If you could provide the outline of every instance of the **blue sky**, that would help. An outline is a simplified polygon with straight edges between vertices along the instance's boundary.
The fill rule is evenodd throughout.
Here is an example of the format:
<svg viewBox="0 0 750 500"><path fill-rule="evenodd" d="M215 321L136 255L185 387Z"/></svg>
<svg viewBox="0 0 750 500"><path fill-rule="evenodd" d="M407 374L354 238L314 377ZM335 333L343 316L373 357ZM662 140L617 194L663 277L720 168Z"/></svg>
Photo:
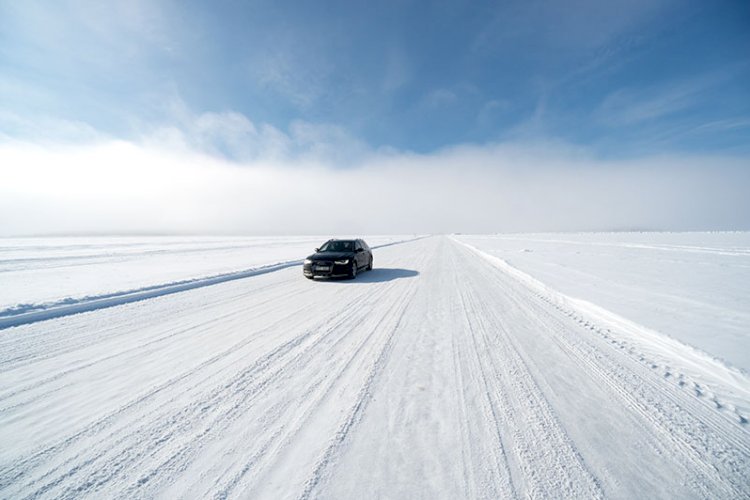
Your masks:
<svg viewBox="0 0 750 500"><path fill-rule="evenodd" d="M616 156L668 150L747 152L750 147L750 2L650 1L611 2L581 1L459 2L119 2L2 2L0 99L4 112L29 118L57 118L84 123L117 137L130 137L169 114L168 103L181 102L195 113L235 111L255 123L266 123L286 132L295 120L336 126L370 146L425 152L460 143L480 143L516 138L558 138Z"/></svg>
<svg viewBox="0 0 750 500"><path fill-rule="evenodd" d="M375 168L373 157L386 164L402 159L456 157L451 151L479 151L484 167L495 172L489 153L505 152L499 164L521 155L526 169L548 172L556 157L565 157L568 167L582 159L599 163L589 171L628 169L632 172L662 156L664 165L696 162L695 172L724 176L729 185L747 181L743 167L750 156L750 2L638 0L625 2L575 1L443 2L325 2L235 1L185 2L133 0L124 2L50 1L0 2L0 138L4 144L41 145L46 148L87 147L116 140L151 150L182 150L247 167L269 161L336 169ZM746 219L728 221L718 217L698 227L750 225ZM685 214L674 227L693 227ZM622 220L609 226L650 225ZM580 228L609 227L581 222Z"/></svg>

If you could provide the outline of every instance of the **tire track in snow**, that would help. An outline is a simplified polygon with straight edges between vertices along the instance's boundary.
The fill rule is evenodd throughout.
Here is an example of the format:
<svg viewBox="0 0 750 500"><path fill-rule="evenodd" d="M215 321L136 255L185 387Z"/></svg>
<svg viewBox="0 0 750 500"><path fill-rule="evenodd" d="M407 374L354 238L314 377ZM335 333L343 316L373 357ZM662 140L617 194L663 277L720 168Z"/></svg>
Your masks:
<svg viewBox="0 0 750 500"><path fill-rule="evenodd" d="M642 367L621 359L605 356L603 350L580 344L568 332L572 329L559 324L554 318L550 318L550 329L553 341L567 352L605 385L630 408L641 415L644 422L650 423L642 428L644 433L656 433L654 440L665 456L682 457L685 475L695 491L706 497L714 496L721 490L726 496L737 497L744 495L743 488L728 478L741 477L740 484L749 484L750 476L745 466L750 460L750 452L746 440L726 431L726 420L716 421L713 409L694 408L689 398L674 398L671 388L665 389L660 378L654 383L651 373L643 373ZM621 369L626 364L630 364L629 369ZM702 418L694 418L697 413Z"/></svg>
<svg viewBox="0 0 750 500"><path fill-rule="evenodd" d="M597 342L589 335L573 334L576 330L603 335L605 331L573 311L564 309L541 294L533 293L533 301L525 293L519 295L517 286L514 293L508 294L518 307L526 312L528 317L544 321L551 333L549 338L565 349L580 362L584 363L627 402L631 408L639 410L643 416L663 431L664 436L677 441L684 447L684 456L693 457L695 463L702 464L706 456L725 457L731 462L727 466L729 473L742 470L741 464L750 460L750 442L747 438L747 432L733 432L738 430L737 425L729 425L725 415L718 412L715 404L707 405L685 393L681 388L678 393L671 384L664 384L664 378L634 360L632 352L624 351L621 344L614 342ZM715 468L715 464L707 469L709 473ZM560 311L561 315L553 315L552 311ZM724 481L718 475L715 480ZM574 325L565 324L567 320ZM692 415L700 415L699 419Z"/></svg>
<svg viewBox="0 0 750 500"><path fill-rule="evenodd" d="M369 334L367 343L362 343L353 356L349 357L344 370L336 380L340 384L344 379L343 375L346 370L353 371L352 378L362 379L362 373L367 374L362 382L354 385L349 390L350 396L355 395L348 410L338 420L338 428L330 428L331 437L317 456L310 462L306 481L301 485L303 493L287 495L304 498L317 496L332 472L341 450L353 429L362 417L370 400L374 384L386 364L391 351L391 347L404 315L414 295L417 282L408 281L404 289L397 295L388 297L388 308L386 313L374 319L375 325ZM370 343L372 355L364 357L360 362L359 371L353 370L352 365L361 349ZM288 476L283 467L281 471L273 471L276 479L269 481L268 477L261 477L255 482L277 483L280 479L286 482ZM380 348L368 340L377 334L381 337L385 337ZM413 263L419 268L426 258L422 253ZM277 496L277 492L269 491L266 487L261 495ZM242 489L244 495L252 490L254 496L258 492L254 490ZM285 456L294 455L291 450L286 450ZM376 309L365 312L372 317ZM304 433L306 429L299 428L297 433ZM395 288L399 283L393 283L391 287ZM370 364L366 359L374 359Z"/></svg>
<svg viewBox="0 0 750 500"><path fill-rule="evenodd" d="M404 315L414 295L414 291L412 287L397 303L398 307L396 311L389 314L389 323L395 323L384 329L390 332L377 358L374 362L364 383L346 417L315 467L310 477L306 482L304 490L299 499L306 499L315 496L313 492L318 488L328 472L329 474L337 455L344 444L349 433L361 418L372 396L371 392L377 378L385 367L392 349L394 337L399 328Z"/></svg>
<svg viewBox="0 0 750 500"><path fill-rule="evenodd" d="M118 450L122 445L139 451L141 456L148 453L139 443L152 443L154 448L161 446L164 429L159 422L164 420L174 423L182 421L191 422L190 415L173 415L174 400L170 399L162 402L160 406L147 414L140 406L148 400L168 389L206 372L210 366L231 353L248 345L256 337L251 337L238 344L233 345L190 371L170 380L165 384L147 393L133 402L118 410L81 432L69 438L34 458L36 462L44 462L49 455L59 455L62 450L87 436L98 436L106 427L122 418L125 412L140 413L140 420L152 425L151 432L139 427L138 434L133 434L131 429L137 422L132 422L128 428L121 426L119 430L121 437L116 440L113 434L102 440L108 445L93 459L89 458L83 466L76 466L71 469L74 474L80 474L85 467L93 468L98 461L112 455L133 453L133 450ZM225 391L214 394L210 401L200 400L187 408L194 411L226 398L226 389L240 384L244 377L254 375L258 366L265 368L290 349L300 345L312 332L306 331L300 336L294 338L288 343L282 345L239 374L224 386ZM280 318L265 330L272 331L287 322L289 317L297 315L298 311L290 311L287 315ZM335 332L349 316L339 317L327 333ZM71 478L68 474L64 474L59 480L49 483L51 487ZM23 461L18 468L27 469L34 465ZM163 414L155 416L151 412L163 408ZM117 472L125 467L124 459L120 465L114 468ZM345 310L349 310L348 304L353 304L356 298L344 304ZM107 471L113 476L111 468L102 467L101 471ZM95 484L103 484L107 480L100 480ZM321 323L329 321L331 317L326 317ZM63 466L70 468L71 464L66 462ZM86 450L90 457L93 450ZM7 477L4 473L0 472L0 477ZM180 429L175 429L174 433L179 433ZM74 461L78 458L74 456L70 460ZM134 446L133 437L137 438Z"/></svg>
<svg viewBox="0 0 750 500"><path fill-rule="evenodd" d="M299 260L259 267L239 272L162 285L157 285L138 290L111 294L101 297L88 297L77 300L72 300L46 307L42 306L35 310L18 314L10 314L0 317L0 330L38 322L122 305L218 284L226 282L260 275L300 265L303 261Z"/></svg>
<svg viewBox="0 0 750 500"><path fill-rule="evenodd" d="M474 289L471 280L467 278L460 289L461 300L470 328L470 334L497 423L513 451L513 456L508 455L510 469L517 471L514 480L517 495L545 498L601 498L603 494L595 478L585 465L575 446L561 425L552 407L540 389L510 340L507 328L501 318L496 316L494 307L483 298L483 293Z"/></svg>
<svg viewBox="0 0 750 500"><path fill-rule="evenodd" d="M428 252L430 260L419 265L420 275L417 291L404 316L400 334L395 337L387 368L380 375L366 410L338 454L332 473L314 491L314 496L329 498L381 497L388 498L509 498L514 496L509 473L492 414L474 362L463 313L457 299L457 282L461 271L449 257L447 239L436 239Z"/></svg>
<svg viewBox="0 0 750 500"><path fill-rule="evenodd" d="M58 356L69 354L81 348L100 343L107 343L118 337L130 337L133 332L123 328L124 324L108 322L93 329L90 318L96 311L66 318L62 318L45 329L25 325L0 333L0 368L4 371L24 366L30 362L35 363ZM174 325L175 329L179 329L180 320L188 326L193 326L195 319L191 318L182 319L188 312L202 310L209 304L213 308L242 299L248 300L255 295L274 293L256 305L271 303L287 293L299 293L304 290L296 289L290 282L283 282L247 287L243 293L222 298L222 295L207 294L196 300L195 294L188 300L180 302L170 301L170 317L154 318L155 322L176 321L171 318L178 314L178 319ZM129 322L141 326L141 319L138 315L150 301L143 301L137 303L125 305L134 318ZM151 300L170 300L168 296L164 298L155 298Z"/></svg>
<svg viewBox="0 0 750 500"><path fill-rule="evenodd" d="M629 410L634 414L644 436L651 436L647 441L659 455L670 458L673 466L680 467L691 486L692 491L702 496L715 496L719 492L726 496L742 496L747 493L748 475L746 464L750 462L750 441L745 430L728 420L714 409L702 404L684 391L677 390L652 371L647 370L610 342L591 335L602 330L596 326L557 304L489 263L483 263L495 271L482 273L499 289L503 289L506 296L530 323L538 323L545 339L566 352L589 377L593 377ZM534 370L541 376L544 372L544 365ZM508 338L518 346L520 337ZM470 254L478 264L481 260Z"/></svg>
<svg viewBox="0 0 750 500"><path fill-rule="evenodd" d="M181 327L171 327L165 334L157 336L140 344L97 357L90 361L82 362L43 378L34 378L21 375L17 378L30 381L24 385L20 384L15 386L10 390L0 395L0 404L7 400L47 385L76 373L116 359L129 356L137 357L143 354L144 349L155 348L166 343L178 342L183 337L208 331L210 326L218 321L229 322L247 316L249 311L257 309L260 315L264 314L263 307L268 304L269 300L259 302L250 309L236 309L214 316L209 319L196 321L192 318ZM65 385L53 387L21 402L16 402L9 406L0 407L0 412L11 410L23 405L27 405L69 388L73 381ZM65 349L61 352L55 352L35 357L36 363L50 359L68 355L78 350L82 347L89 347L93 344L83 344ZM121 331L120 336L131 336L134 332L120 324L111 327ZM1 363L2 373L19 368L12 364L6 369L5 363ZM283 293L288 297L300 294L302 290ZM295 314L304 314L313 307L309 305ZM106 353L112 352L112 347L108 346ZM229 352L235 348L231 347L225 352ZM212 307L218 305L213 302ZM113 339L106 339L111 343ZM238 298L247 298L244 295Z"/></svg>
<svg viewBox="0 0 750 500"><path fill-rule="evenodd" d="M227 376L212 372L212 367L227 356L221 356L192 370L157 393L153 392L114 414L107 420L87 429L88 434L75 436L60 448L50 449L48 454L35 457L45 464L41 483L37 482L36 491L70 497L96 493L114 496L127 491L141 495L148 491L157 492L169 486L171 474L164 472L169 470L178 475L183 474L194 460L200 458L204 446L211 446L213 438L236 425L233 421L258 405L257 401L280 383L288 383L293 376L295 393L304 390L297 400L290 397L271 406L263 418L270 419L286 410L293 411L296 400L312 404L309 414L317 407L314 396L322 391L324 397L332 389L324 390L330 374L305 378L311 372L307 367L328 358L331 350L347 352L349 347L336 347L341 341L351 346L350 335L370 315L388 317L385 308L397 305L400 297L392 292L398 281L369 287L347 287L349 299L324 309L328 314L323 322L328 324L328 332L315 338L311 337L268 359L266 364L253 373L251 384L264 379L269 383L254 391L249 385L225 384L222 391L212 399L206 399L205 388L212 384L200 377L207 374L218 381ZM259 449L255 456L265 462L272 456L273 447L287 445L279 442L293 438L308 417L298 415L299 427L288 436L290 427L267 433L272 436L267 445ZM290 310L265 329L270 332L283 331L284 326L294 329L295 317L303 318L300 324L310 326L304 311ZM92 446L79 456L75 450L83 439L91 440ZM315 286L294 276L295 286L313 290ZM354 307L366 294L370 306L363 311ZM132 476L132 470L143 472L127 486L122 481ZM246 344L233 344L225 352L235 352L246 348ZM223 328L238 328L226 319L220 322ZM310 319L321 323L321 314L312 314ZM175 413L186 401L190 402L186 410ZM222 367L224 373L231 373L232 365ZM218 482L211 491L222 491ZM222 471L215 471L217 476L227 476ZM361 345L354 352L364 352ZM23 465L28 471L29 462Z"/></svg>
<svg viewBox="0 0 750 500"><path fill-rule="evenodd" d="M219 434L234 424L236 420L259 405L253 401L266 391L270 391L273 382L295 368L300 369L304 358L304 364L310 364L329 336L340 335L338 339L334 339L333 347L342 340L344 334L350 332L348 323L353 320L351 315L338 315L333 324L325 328L323 334L314 339L303 349L295 353L288 361L274 360L275 366L262 374L262 379L248 385L239 385L226 395L216 398L226 405L226 401L232 401L229 411L219 412L211 416L211 420L202 425L202 431L196 436L189 439L189 444L184 445L175 453L167 453L167 458L151 468L148 473L133 484L129 492L142 491L142 486L148 478L155 477L165 469L173 469L177 463L184 468L192 457L201 451L205 442L209 442L212 435ZM261 440L261 448L253 457L259 458L267 454L271 445L281 437L282 433L280 428L266 441ZM319 386L322 381L315 379L307 390L313 390ZM212 402L203 402L203 408L213 407ZM219 491L218 496L224 496L216 483L212 485ZM194 426L195 418L187 418ZM262 417L267 421L273 418Z"/></svg>
<svg viewBox="0 0 750 500"><path fill-rule="evenodd" d="M50 304L27 305L28 311L18 313L15 308L8 310L0 310L0 330L48 320L122 305L223 283L227 282L261 275L302 265L303 259L279 262L248 269L222 274L148 286L139 289L117 292L96 296L77 298L69 298ZM423 236L415 238L372 246L373 250L410 242L425 238Z"/></svg>
<svg viewBox="0 0 750 500"><path fill-rule="evenodd" d="M280 460L280 456L305 428L324 402L344 378L345 373L352 370L353 363L361 358L367 359L368 348L373 349L374 341L384 320L391 314L387 311L374 327L366 327L367 334L362 336L356 345L347 347L346 341L364 327L368 318L367 311L358 310L346 320L348 321L331 330L338 336L332 344L324 347L321 342L316 343L317 353L320 357L331 358L331 352L351 352L343 366L335 367L336 371L321 369L326 363L322 360L304 356L304 364L283 370L288 375L278 384L293 388L292 392L298 394L289 398L285 404L278 406L261 418L267 421L274 421L278 428L273 435L263 446L264 453L257 453L226 481L214 483L211 488L216 490L219 497L225 497L238 490L245 494L261 481L262 474ZM382 308L386 303L389 309L397 306L398 302L381 302L378 295L372 303ZM305 368L315 366L316 376L310 377L305 372ZM293 382L292 372L309 380L301 382ZM248 478L249 472L255 472L254 477ZM285 413L292 413L291 417Z"/></svg>
<svg viewBox="0 0 750 500"><path fill-rule="evenodd" d="M56 367L65 373L58 382L44 372L19 385L32 401L28 406L49 413L35 396L57 383L62 386L45 398L76 390L72 378L84 373L92 387L99 387L93 377L109 370L147 369L162 356L188 356L192 362L159 376L84 425L80 421L36 449L29 449L0 465L0 497L120 498L171 497L331 497L336 485L352 493L387 496L402 487L400 496L447 492L434 487L456 482L451 496L471 497L658 496L745 497L748 493L749 433L709 402L668 381L613 341L616 337L545 297L446 238L399 247L390 261L421 270L420 278L349 286L308 282L290 271L259 278L256 284L272 281L262 292L250 293L237 282L49 322L64 335L66 326L77 325L77 350L57 344L54 357L44 359L44 334L25 346L30 357L15 368ZM632 432L639 447L612 449L628 454L611 463L629 465L646 477L653 466L668 472L661 489L645 489L601 458L612 451L594 439L603 427L615 444L628 442L618 434ZM406 470L385 470L389 458L430 462L410 467L412 485L377 483L385 477L398 478ZM593 415L604 423L582 430L577 420ZM100 339L91 330L103 325L114 328ZM366 478L376 477L377 493L364 487ZM86 335L94 341L95 351L86 350ZM27 325L30 333L42 331L44 325ZM409 426L399 426L398 417L409 417ZM567 383L585 394L563 391ZM397 421L372 425L383 416ZM352 485L341 471L356 476ZM586 409L578 400L601 408ZM2 384L7 395L13 384Z"/></svg>
<svg viewBox="0 0 750 500"><path fill-rule="evenodd" d="M454 359L457 365L461 366L460 359L464 359L469 365L467 369L479 374L482 383L483 399L482 411L486 421L492 428L492 434L495 439L495 448L500 451L493 453L495 473L495 478L501 478L496 494L504 496L511 495L516 498L520 495L513 478L518 476L518 467L515 459L509 455L507 440L503 439L503 419L498 411L487 374L481 362L480 356L482 351L478 348L470 314L467 308L464 295L460 292L465 285L459 277L458 272L459 267L455 252L450 252L449 256L452 270L453 290L459 291L460 307L456 307L454 314L461 316L471 342L471 349L457 348L464 343L456 339L457 330L453 331L452 341L454 346ZM464 413L468 420L466 398L466 383L463 376L464 370L459 369L459 399ZM466 442L471 446L474 441L467 438Z"/></svg>
<svg viewBox="0 0 750 500"><path fill-rule="evenodd" d="M590 330L622 350L651 370L663 369L664 377L672 380L679 386L694 386L698 396L705 396L717 409L731 414L739 423L746 424L748 420L747 411L750 404L750 381L742 371L732 367L706 353L684 344L675 339L640 325L590 302L565 295L495 256L482 251L471 245L451 238L488 262L530 292L564 315L576 320Z"/></svg>

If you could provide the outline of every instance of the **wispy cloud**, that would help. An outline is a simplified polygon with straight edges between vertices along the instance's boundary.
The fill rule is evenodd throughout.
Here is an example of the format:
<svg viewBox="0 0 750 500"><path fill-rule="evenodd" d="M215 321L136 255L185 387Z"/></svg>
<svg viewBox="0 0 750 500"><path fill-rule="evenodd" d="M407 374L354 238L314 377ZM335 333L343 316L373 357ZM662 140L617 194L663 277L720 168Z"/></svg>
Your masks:
<svg viewBox="0 0 750 500"><path fill-rule="evenodd" d="M2 31L15 43L11 46L6 45L3 54L8 59L25 58L31 66L37 61L58 67L107 70L120 69L123 63L141 63L143 59L152 59L157 54L176 56L182 48L180 44L184 38L179 24L174 23L163 7L166 3L135 0L127 2L105 3L68 1L49 3L27 2L16 2L5 4L3 8L6 21ZM53 53L57 56L53 59L47 56Z"/></svg>
<svg viewBox="0 0 750 500"><path fill-rule="evenodd" d="M624 89L613 92L606 97L595 112L596 117L602 122L611 125L631 125L665 116L688 108L695 103L695 98L700 91L700 87L690 86L679 86L659 90L655 92L647 93L641 90L630 90Z"/></svg>
<svg viewBox="0 0 750 500"><path fill-rule="evenodd" d="M124 133L131 121L148 114L149 101L161 102L173 85L172 65L184 62L189 55L191 35L197 28L186 22L175 22L174 11L167 1L154 2L139 0L109 3L64 0L60 2L7 2L2 5L0 32L4 42L0 46L0 64L4 67L0 79L0 109L4 115L17 117L15 126L1 129L7 135L22 136L21 132L28 131L27 139L36 140L41 135L62 137L70 131L70 124L92 123L99 130ZM62 124L62 133L57 133L48 125L54 122ZM42 125L30 127L20 122Z"/></svg>
<svg viewBox="0 0 750 500"><path fill-rule="evenodd" d="M197 124L177 124L182 133L208 150L218 127L231 127L218 135L227 143L214 148L239 157L252 156L259 147L254 137L268 134L293 141L292 122L323 123L332 136L351 129L367 143L426 152L458 143L513 136L520 128L543 137L555 135L594 144L612 139L613 149L630 152L640 139L624 128L674 117L705 96L674 79L747 59L740 49L748 37L731 20L739 11L734 5L682 6L671 0L637 0L616 5L592 0L554 0L433 4L427 7L408 2L368 4L366 10L356 3L290 5L283 2L178 3L171 0L113 2L62 0L55 2L0 2L0 110L28 121L51 119L88 124L113 136L131 140L144 128L159 126L162 103L179 94L203 121ZM703 123L748 113L741 104L748 72L745 68L715 87L726 98L698 119ZM693 48L699 54L694 63L682 53ZM536 106L547 99L543 114L533 112ZM711 14L704 24L695 13ZM236 111L252 118L246 124Z"/></svg>
<svg viewBox="0 0 750 500"><path fill-rule="evenodd" d="M324 60L311 63L312 55L280 47L276 47L266 52L256 53L248 63L250 78L267 91L282 96L299 108L305 109L311 106L327 92L327 84L333 69L332 65Z"/></svg>
<svg viewBox="0 0 750 500"><path fill-rule="evenodd" d="M411 65L405 51L401 47L394 45L389 48L386 54L385 66L384 70L382 88L387 92L392 92L401 88L414 78L413 77Z"/></svg>
<svg viewBox="0 0 750 500"><path fill-rule="evenodd" d="M439 108L456 103L458 96L452 91L445 88L438 88L429 92L422 98L421 105L428 108Z"/></svg>
<svg viewBox="0 0 750 500"><path fill-rule="evenodd" d="M595 111L595 116L600 122L614 126L623 125L632 125L660 118L701 105L706 100L705 95L723 81L729 77L731 69L709 73L696 77L672 81L657 86L619 89L606 96Z"/></svg>
<svg viewBox="0 0 750 500"><path fill-rule="evenodd" d="M728 131L742 129L750 129L750 117L737 117L735 118L731 118L707 122L696 127L691 131L696 133L708 131Z"/></svg>
<svg viewBox="0 0 750 500"><path fill-rule="evenodd" d="M524 44L531 39L535 44L557 49L565 49L568 57L575 57L582 52L601 49L611 43L617 41L673 2L673 0L661 0L657 1L637 0L618 4L616 9L611 4L594 0L544 0L531 2L504 2L497 5L493 16L489 18L484 28L477 33L473 46L475 51L493 51L500 47L509 47L504 41L511 40Z"/></svg>
<svg viewBox="0 0 750 500"><path fill-rule="evenodd" d="M495 121L498 115L506 111L510 108L510 104L507 100L495 99L491 99L482 103L477 113L476 120L478 126L483 127L491 126Z"/></svg>

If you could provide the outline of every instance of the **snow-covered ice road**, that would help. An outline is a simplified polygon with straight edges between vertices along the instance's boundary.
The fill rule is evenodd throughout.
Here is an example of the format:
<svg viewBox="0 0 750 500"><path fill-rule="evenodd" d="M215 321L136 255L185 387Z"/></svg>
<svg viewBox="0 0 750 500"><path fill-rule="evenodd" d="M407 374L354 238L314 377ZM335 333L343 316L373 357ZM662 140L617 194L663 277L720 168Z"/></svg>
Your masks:
<svg viewBox="0 0 750 500"><path fill-rule="evenodd" d="M374 270L352 281L310 282L296 267L165 296L0 330L0 498L204 498L208 497L273 498L742 498L750 497L750 431L746 423L673 373L655 370L617 340L617 334L553 304L521 281L449 237L431 237L376 250Z"/></svg>

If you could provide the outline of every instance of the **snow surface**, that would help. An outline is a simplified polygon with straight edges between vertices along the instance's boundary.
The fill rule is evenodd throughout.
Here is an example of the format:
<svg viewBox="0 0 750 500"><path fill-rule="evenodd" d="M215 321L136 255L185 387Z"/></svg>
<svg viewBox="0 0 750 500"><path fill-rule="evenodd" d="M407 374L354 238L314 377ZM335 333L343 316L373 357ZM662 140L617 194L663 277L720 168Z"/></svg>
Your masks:
<svg viewBox="0 0 750 500"><path fill-rule="evenodd" d="M680 233L627 233L535 234L479 236L460 235L458 239L498 258L568 296L586 300L651 329L693 346L746 371L750 371L750 232Z"/></svg>
<svg viewBox="0 0 750 500"><path fill-rule="evenodd" d="M482 241L431 236L376 249L375 269L352 280L307 281L296 266L120 304L0 329L0 497L5 498L560 498L747 498L750 494L749 380L746 374L680 342L588 300L577 299L480 248Z"/></svg>
<svg viewBox="0 0 750 500"><path fill-rule="evenodd" d="M117 237L0 238L0 317L41 309L54 305L71 304L82 300L142 290L174 283L251 270L301 260L331 236L268 237ZM411 238L414 236L371 236L365 238L369 245L380 245Z"/></svg>

